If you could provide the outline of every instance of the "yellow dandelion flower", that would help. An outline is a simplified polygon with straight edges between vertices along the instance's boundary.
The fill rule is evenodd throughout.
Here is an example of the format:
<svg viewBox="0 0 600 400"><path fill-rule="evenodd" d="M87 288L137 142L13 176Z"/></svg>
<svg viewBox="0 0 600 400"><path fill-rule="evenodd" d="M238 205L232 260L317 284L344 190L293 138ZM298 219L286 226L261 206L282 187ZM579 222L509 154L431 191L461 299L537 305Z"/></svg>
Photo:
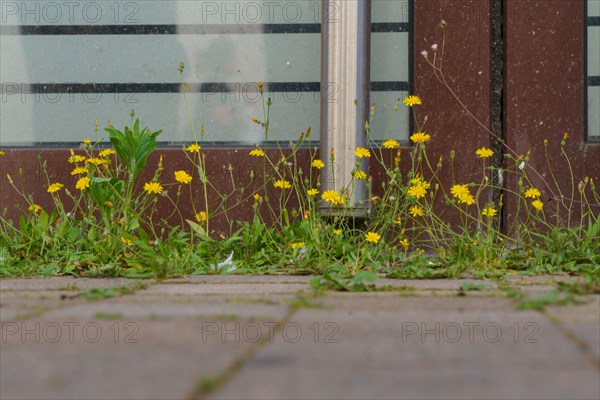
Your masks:
<svg viewBox="0 0 600 400"><path fill-rule="evenodd" d="M318 169L321 169L325 167L325 163L321 160L320 159L316 159L311 162L311 167Z"/></svg>
<svg viewBox="0 0 600 400"><path fill-rule="evenodd" d="M181 170L179 171L174 172L174 176L176 181L182 184L187 184L191 183L192 179L192 176L187 173L186 171Z"/></svg>
<svg viewBox="0 0 600 400"><path fill-rule="evenodd" d="M293 249L300 249L305 247L305 243L303 242L299 242L295 243L290 243L290 247Z"/></svg>
<svg viewBox="0 0 600 400"><path fill-rule="evenodd" d="M480 158L488 158L493 156L494 154L494 153L491 149L484 147L481 148L477 150L476 151L476 155Z"/></svg>
<svg viewBox="0 0 600 400"><path fill-rule="evenodd" d="M541 211L543 208L544 203L539 200L534 200L532 203L532 205L536 210Z"/></svg>
<svg viewBox="0 0 600 400"><path fill-rule="evenodd" d="M319 192L319 190L314 188L309 190L308 189L307 194L310 196L316 196Z"/></svg>
<svg viewBox="0 0 600 400"><path fill-rule="evenodd" d="M454 185L451 189L451 194L456 197L462 196L463 195L470 194L470 192L467 186L468 185Z"/></svg>
<svg viewBox="0 0 600 400"><path fill-rule="evenodd" d="M412 206L409 210L409 214L416 218L417 217L424 216L425 214L424 210L422 207L418 206Z"/></svg>
<svg viewBox="0 0 600 400"><path fill-rule="evenodd" d="M430 136L430 135L424 132L418 132L414 134L409 138L414 142L417 143L425 143L429 141L431 137Z"/></svg>
<svg viewBox="0 0 600 400"><path fill-rule="evenodd" d="M361 170L358 170L354 172L354 175L355 179L362 180L366 179L367 176L365 172Z"/></svg>
<svg viewBox="0 0 600 400"><path fill-rule="evenodd" d="M127 239L123 237L121 237L121 239L122 243L128 246L132 246L133 244L132 240Z"/></svg>
<svg viewBox="0 0 600 400"><path fill-rule="evenodd" d="M283 189L281 190L290 189L291 187L291 185L289 181L285 180L278 180L272 185L276 188Z"/></svg>
<svg viewBox="0 0 600 400"><path fill-rule="evenodd" d="M207 220L208 216L206 212L205 211L201 211L195 215L195 218L197 222L201 223Z"/></svg>
<svg viewBox="0 0 600 400"><path fill-rule="evenodd" d="M367 232L365 235L365 240L370 243L377 243L380 241L381 237L380 235L374 232Z"/></svg>
<svg viewBox="0 0 600 400"><path fill-rule="evenodd" d="M73 154L68 158L68 162L71 164L78 163L82 162L86 160L86 157L81 155L75 155Z"/></svg>
<svg viewBox="0 0 600 400"><path fill-rule="evenodd" d="M493 207L489 206L483 209L485 210L482 211L482 215L487 217L490 218L495 217L493 216L497 215L497 210Z"/></svg>
<svg viewBox="0 0 600 400"><path fill-rule="evenodd" d="M261 195L260 196L257 192L255 195L254 193L254 197L253 195L255 201L257 202L262 198Z"/></svg>
<svg viewBox="0 0 600 400"><path fill-rule="evenodd" d="M417 186L413 186L409 187L407 193L409 196L417 198L421 198L425 197L427 192L424 186L418 185Z"/></svg>
<svg viewBox="0 0 600 400"><path fill-rule="evenodd" d="M89 158L91 159L87 159L86 162L87 163L98 166L101 165L108 165L109 163L110 162L106 159L98 158Z"/></svg>
<svg viewBox="0 0 600 400"><path fill-rule="evenodd" d="M383 144L383 147L387 149L392 149L399 148L400 146L400 145L397 141L393 139L388 139L390 140L386 140Z"/></svg>
<svg viewBox="0 0 600 400"><path fill-rule="evenodd" d="M87 173L87 169L83 167L78 167L71 171L71 175L73 176L85 174Z"/></svg>
<svg viewBox="0 0 600 400"><path fill-rule="evenodd" d="M37 214L38 212L42 210L42 207L37 204L31 204L28 208L28 210L32 212Z"/></svg>
<svg viewBox="0 0 600 400"><path fill-rule="evenodd" d="M85 145L91 145L92 142L91 139L85 138L87 139L83 139L82 142Z"/></svg>
<svg viewBox="0 0 600 400"><path fill-rule="evenodd" d="M199 153L202 147L197 144L191 144L193 145L189 145L186 149L189 153Z"/></svg>
<svg viewBox="0 0 600 400"><path fill-rule="evenodd" d="M86 176L79 179L76 184L76 189L83 191L85 189L90 187L90 179Z"/></svg>
<svg viewBox="0 0 600 400"><path fill-rule="evenodd" d="M470 191L467 185L454 185L451 189L451 194L457 199L460 204L464 204L471 205L475 203L475 200Z"/></svg>
<svg viewBox="0 0 600 400"><path fill-rule="evenodd" d="M255 149L251 151L250 151L249 155L255 157L264 157L265 155L264 151L260 149Z"/></svg>
<svg viewBox="0 0 600 400"><path fill-rule="evenodd" d="M106 201L102 204L105 204L103 205L109 208L111 208L115 205L112 202L107 200L108 201Z"/></svg>
<svg viewBox="0 0 600 400"><path fill-rule="evenodd" d="M116 154L116 151L112 149L106 149L99 152L99 157L102 157L107 158L111 156L112 155Z"/></svg>
<svg viewBox="0 0 600 400"><path fill-rule="evenodd" d="M422 103L421 99L418 96L414 95L408 95L403 101L404 104L409 107L413 107L415 105L421 105Z"/></svg>
<svg viewBox="0 0 600 400"><path fill-rule="evenodd" d="M337 235L341 235L342 234L342 230L340 229L333 229L333 234L337 236Z"/></svg>
<svg viewBox="0 0 600 400"><path fill-rule="evenodd" d="M534 187L532 187L525 191L524 195L526 198L530 198L537 199L541 196L541 192L536 188Z"/></svg>
<svg viewBox="0 0 600 400"><path fill-rule="evenodd" d="M411 185L416 186L422 186L426 189L429 189L430 187L430 183L426 181L422 180L424 179L419 177L417 178L411 179Z"/></svg>
<svg viewBox="0 0 600 400"><path fill-rule="evenodd" d="M144 184L144 189L148 194L160 194L163 192L163 188L160 183L156 182L149 182Z"/></svg>
<svg viewBox="0 0 600 400"><path fill-rule="evenodd" d="M400 245L404 247L404 248L408 248L410 245L409 241L405 238L400 241Z"/></svg>
<svg viewBox="0 0 600 400"><path fill-rule="evenodd" d="M4 151L0 151L0 156L6 155L5 154L5 152Z"/></svg>
<svg viewBox="0 0 600 400"><path fill-rule="evenodd" d="M371 154L369 150L365 148L361 147L358 147L355 151L354 153L356 157L361 158L367 158L371 157Z"/></svg>
<svg viewBox="0 0 600 400"><path fill-rule="evenodd" d="M336 205L339 205L344 204L344 200L340 195L340 194L335 191L331 190L328 190L323 193L321 197L323 201Z"/></svg>
<svg viewBox="0 0 600 400"><path fill-rule="evenodd" d="M50 193L54 193L60 191L64 186L63 184L59 183L53 183L48 187L47 192Z"/></svg>

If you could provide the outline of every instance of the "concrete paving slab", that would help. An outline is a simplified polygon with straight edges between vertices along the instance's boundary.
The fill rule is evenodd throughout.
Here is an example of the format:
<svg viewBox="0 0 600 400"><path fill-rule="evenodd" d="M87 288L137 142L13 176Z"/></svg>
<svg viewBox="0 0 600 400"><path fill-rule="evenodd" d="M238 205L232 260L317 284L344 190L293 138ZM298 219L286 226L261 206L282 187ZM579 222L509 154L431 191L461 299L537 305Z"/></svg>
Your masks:
<svg viewBox="0 0 600 400"><path fill-rule="evenodd" d="M566 307L548 307L546 313L552 320L561 325L568 335L573 335L573 339L577 342L593 356L600 365L600 295L593 295L591 296L586 296L587 303Z"/></svg>
<svg viewBox="0 0 600 400"><path fill-rule="evenodd" d="M245 341L222 341L219 335L204 335L206 322L197 320L178 321L176 325L169 321L112 321L40 319L14 324L2 324L3 338L0 355L0 399L165 399L185 398L195 389L199 377L216 374L225 369L253 343ZM24 330L30 331L26 336L21 336ZM72 344L69 336L70 328L72 335ZM18 333L10 334L15 328Z"/></svg>
<svg viewBox="0 0 600 400"><path fill-rule="evenodd" d="M456 299L452 305L440 308L440 299L409 299L402 299L396 312L385 306L386 312L368 305L360 309L332 310L301 310L287 322L295 325L283 330L274 343L263 348L222 388L208 397L218 399L278 399L391 398L446 399L453 398L496 399L500 398L521 399L551 398L555 399L596 398L600 395L598 368L581 349L543 316L535 312L514 312L508 307L498 307L498 302L479 298L474 306L459 305L468 299ZM302 333L295 343L299 327ZM251 385L260 380L262 385Z"/></svg>
<svg viewBox="0 0 600 400"><path fill-rule="evenodd" d="M8 279L0 279L0 296L9 291L38 291L61 290L85 290L95 288L106 288L117 287L123 285L134 285L139 282L151 283L151 281L144 281L121 278L108 278L96 279L84 278L62 277L53 277L49 278Z"/></svg>
<svg viewBox="0 0 600 400"><path fill-rule="evenodd" d="M192 275L180 278L166 280L165 283L212 283L221 284L225 283L232 284L270 283L287 284L292 283L305 284L309 283L313 276L275 275Z"/></svg>
<svg viewBox="0 0 600 400"><path fill-rule="evenodd" d="M295 294L301 291L305 291L310 289L307 284L299 283L248 283L246 284L234 283L212 284L203 283L199 284L154 284L144 292L149 295L211 295L262 295Z"/></svg>
<svg viewBox="0 0 600 400"><path fill-rule="evenodd" d="M46 313L45 317L56 318L84 319L93 317L98 314L118 314L124 318L145 319L169 319L188 318L215 317L229 319L241 319L245 320L260 319L283 319L288 312L289 302L288 297L281 297L271 296L271 301L261 303L255 302L247 303L227 301L220 296L193 296L133 295L110 299L100 302L77 302L71 305L67 303L59 309L52 310Z"/></svg>

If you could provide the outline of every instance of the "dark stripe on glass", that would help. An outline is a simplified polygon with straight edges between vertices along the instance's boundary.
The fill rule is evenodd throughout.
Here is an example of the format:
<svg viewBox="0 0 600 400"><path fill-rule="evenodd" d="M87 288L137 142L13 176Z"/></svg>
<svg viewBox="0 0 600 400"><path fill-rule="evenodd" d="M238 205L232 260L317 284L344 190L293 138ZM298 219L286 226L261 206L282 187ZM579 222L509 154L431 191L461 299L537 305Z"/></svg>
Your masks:
<svg viewBox="0 0 600 400"><path fill-rule="evenodd" d="M177 83L48 83L25 84L11 83L4 82L0 87L0 93L9 94L47 94L72 93L181 93L181 84ZM257 83L231 83L215 82L213 83L187 83L187 93L224 93L244 91L249 92L258 92ZM320 82L271 82L264 84L265 92L320 92ZM371 90L375 92L398 91L408 92L409 84L405 81L389 81L385 82L371 82Z"/></svg>
<svg viewBox="0 0 600 400"><path fill-rule="evenodd" d="M0 26L0 35L19 35L32 36L55 35L166 35L185 34L194 35L217 34L286 34L321 33L321 24L310 23L306 24L209 24L187 25L57 25L35 25L13 26ZM372 32L379 33L408 32L409 23L372 23Z"/></svg>

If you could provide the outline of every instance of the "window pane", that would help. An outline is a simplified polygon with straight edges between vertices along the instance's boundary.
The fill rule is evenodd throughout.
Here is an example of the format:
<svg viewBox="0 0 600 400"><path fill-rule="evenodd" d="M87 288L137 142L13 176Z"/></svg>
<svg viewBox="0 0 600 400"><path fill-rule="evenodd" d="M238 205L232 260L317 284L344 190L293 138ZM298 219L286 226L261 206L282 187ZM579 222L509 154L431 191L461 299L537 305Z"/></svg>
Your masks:
<svg viewBox="0 0 600 400"><path fill-rule="evenodd" d="M313 126L313 139L318 140L319 115L320 45L321 1L164 1L150 0L131 2L1 2L2 22L0 29L0 79L2 86L0 145L75 142L93 135L94 120L99 119L104 126L108 121L118 127L128 124L131 108L151 129L163 129L162 142L193 141L183 96L180 92L178 66L180 59L186 62L184 80L188 85L188 98L195 125L206 124L206 141L254 143L261 140L261 130L250 118L262 118L262 106L257 100L257 81L270 82L265 88L273 98L272 139L285 141L294 139L309 126ZM371 98L382 110L374 127L376 138L386 136L379 120L388 122L396 99L405 96L409 81L408 0L374 0L372 50L374 91ZM400 139L408 137L408 119L403 108L395 117L395 131Z"/></svg>
<svg viewBox="0 0 600 400"><path fill-rule="evenodd" d="M588 16L600 16L600 0L588 0Z"/></svg>

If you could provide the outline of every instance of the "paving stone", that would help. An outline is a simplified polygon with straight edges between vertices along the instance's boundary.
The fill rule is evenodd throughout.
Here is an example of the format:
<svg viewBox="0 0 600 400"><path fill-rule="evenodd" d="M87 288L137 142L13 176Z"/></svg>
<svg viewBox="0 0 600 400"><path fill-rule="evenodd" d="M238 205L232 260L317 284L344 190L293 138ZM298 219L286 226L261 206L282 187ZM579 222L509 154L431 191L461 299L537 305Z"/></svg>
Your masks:
<svg viewBox="0 0 600 400"><path fill-rule="evenodd" d="M221 296L189 296L133 295L109 299L99 302L78 302L72 305L66 305L60 308L46 313L45 317L58 318L90 318L98 314L118 314L125 318L145 319L152 318L156 319L197 318L206 317L249 320L256 319L282 319L287 315L290 302L288 297L272 296L268 302L250 302L246 303L229 301Z"/></svg>
<svg viewBox="0 0 600 400"><path fill-rule="evenodd" d="M217 375L221 370L225 369L252 344L246 341L222 341L219 335L202 335L205 330L204 322L195 320L179 321L176 325L168 321L108 321L43 319L12 324L3 324L0 358L0 398L5 399L164 399L185 398L194 391L200 377ZM30 333L23 338L19 333L9 335L15 328L20 331L38 332L38 344L34 334ZM50 343L56 340L58 330L58 326L62 335L56 343ZM72 330L73 344L69 339L70 325Z"/></svg>
<svg viewBox="0 0 600 400"><path fill-rule="evenodd" d="M234 284L269 283L290 284L288 283L308 284L313 277L311 276L270 275L263 276L261 275L193 275L164 281L168 283L216 283L220 284L225 283Z"/></svg>
<svg viewBox="0 0 600 400"><path fill-rule="evenodd" d="M586 296L587 303L583 304L566 307L548 307L546 311L547 315L556 320L567 333L574 336L576 341L580 343L582 347L591 353L600 364L600 295L593 295L591 296Z"/></svg>
<svg viewBox="0 0 600 400"><path fill-rule="evenodd" d="M0 280L0 398L100 399L125 398L189 398L197 389L199 380L232 371L231 379L209 396L216 398L428 398L437 399L460 398L540 398L571 399L600 397L600 296L589 296L590 302L579 306L549 307L545 313L516 310L514 299L507 298L497 282L470 279L416 281L379 279L377 285L392 285L394 290L365 293L328 292L325 296L307 297L305 307L290 315L290 304L301 293L310 293L309 277L263 276L192 276L154 283L135 294L89 302L82 298L60 299L86 289L134 284L134 280L53 278L49 279ZM553 290L552 277L535 278L518 276L507 283L533 294ZM461 284L490 284L489 289L458 294ZM239 369L231 369L252 345L256 351ZM100 326L102 334L96 344L92 339ZM52 344L59 326L62 336ZM74 340L69 340L69 326L73 328ZM138 343L126 343L125 338L138 339ZM256 343L261 336L267 339L263 344ZM77 285L77 291L64 290Z"/></svg>
<svg viewBox="0 0 600 400"><path fill-rule="evenodd" d="M554 398L558 399L597 398L600 394L598 366L557 328L543 316L534 312L514 312L494 301L479 298L474 306L458 305L470 299L453 299L454 304L440 307L439 299L417 299L401 298L396 311L386 307L384 311L369 305L356 309L349 305L346 310L301 310L287 323L295 325L275 336L275 341L261 350L220 390L209 397L218 399L257 398L264 399L402 398L439 399L458 398L489 399L506 398L523 399ZM302 337L294 343L298 325L302 330ZM338 343L326 343L326 339L337 339ZM317 322L320 335L316 338ZM260 380L262 385L251 384Z"/></svg>
<svg viewBox="0 0 600 400"><path fill-rule="evenodd" d="M52 277L50 278L11 279L0 279L0 296L9 291L37 291L60 290L73 290L74 288L78 290L85 290L95 288L105 288L118 287L124 285L134 285L139 282L144 281L121 278L108 278L96 279L84 278L62 277ZM151 281L145 281L147 284Z"/></svg>
<svg viewBox="0 0 600 400"><path fill-rule="evenodd" d="M204 283L196 284L156 284L148 288L145 293L149 295L154 295L158 294L167 295L252 295L256 296L260 295L295 294L301 291L309 290L310 288L307 284L291 283L248 283L246 284L234 283L212 284Z"/></svg>

